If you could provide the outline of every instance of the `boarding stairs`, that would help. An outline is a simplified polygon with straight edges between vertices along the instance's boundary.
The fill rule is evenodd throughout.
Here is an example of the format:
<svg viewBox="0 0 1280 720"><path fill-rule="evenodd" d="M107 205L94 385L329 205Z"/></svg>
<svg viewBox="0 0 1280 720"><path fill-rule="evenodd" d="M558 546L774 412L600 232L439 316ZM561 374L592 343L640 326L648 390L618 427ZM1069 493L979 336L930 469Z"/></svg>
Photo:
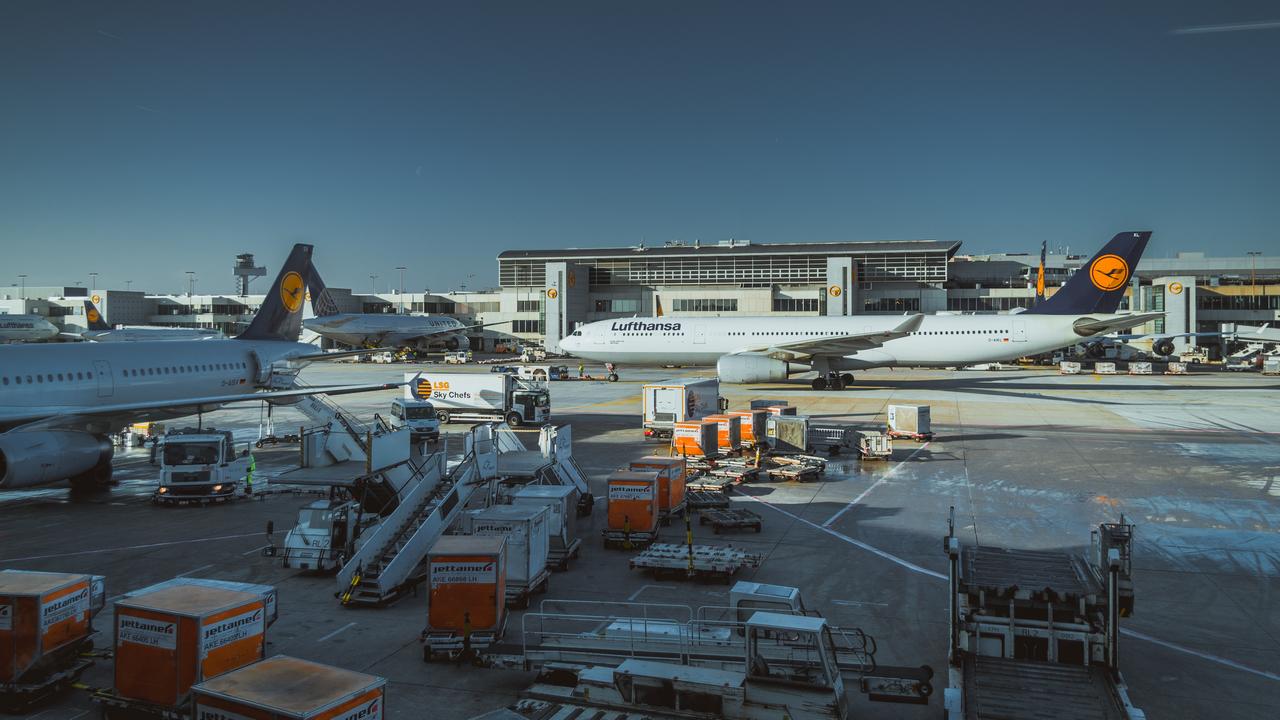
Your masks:
<svg viewBox="0 0 1280 720"><path fill-rule="evenodd" d="M475 491L487 487L497 476L497 448L492 425L479 425L466 435L462 461L451 467L443 450L421 459L408 461L417 482L402 498L399 504L373 532L337 575L340 602L345 606L360 605L382 605L395 599L425 577L427 552L460 514Z"/></svg>
<svg viewBox="0 0 1280 720"><path fill-rule="evenodd" d="M385 432L384 426L372 426L362 422L320 394L303 396L293 407L308 417L314 424L313 428L303 432L303 442L323 442L323 453L303 453L315 464L333 464L349 461L363 461L368 459L371 435Z"/></svg>

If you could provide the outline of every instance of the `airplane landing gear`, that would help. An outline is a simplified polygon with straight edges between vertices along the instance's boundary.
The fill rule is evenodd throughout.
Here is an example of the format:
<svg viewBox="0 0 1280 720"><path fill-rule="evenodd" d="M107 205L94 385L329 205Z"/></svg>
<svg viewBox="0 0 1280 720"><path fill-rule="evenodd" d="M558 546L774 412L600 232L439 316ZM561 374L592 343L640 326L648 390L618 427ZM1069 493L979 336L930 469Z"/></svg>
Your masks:
<svg viewBox="0 0 1280 720"><path fill-rule="evenodd" d="M821 375L813 380L811 385L814 390L822 390L827 389L839 391L844 389L853 382L853 378L852 374L846 373L842 374L834 372L829 372L824 376Z"/></svg>
<svg viewBox="0 0 1280 720"><path fill-rule="evenodd" d="M607 378L609 382L616 382L619 380L619 376L616 371L618 369L614 363L606 363L605 368L607 372Z"/></svg>

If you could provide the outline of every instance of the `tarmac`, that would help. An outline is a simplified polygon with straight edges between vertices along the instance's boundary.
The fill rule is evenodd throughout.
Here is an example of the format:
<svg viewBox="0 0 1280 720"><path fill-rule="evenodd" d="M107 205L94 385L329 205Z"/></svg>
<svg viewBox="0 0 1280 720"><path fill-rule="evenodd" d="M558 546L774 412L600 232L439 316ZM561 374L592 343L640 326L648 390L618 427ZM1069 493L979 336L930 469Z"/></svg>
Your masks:
<svg viewBox="0 0 1280 720"><path fill-rule="evenodd" d="M836 457L820 483L756 483L741 487L733 501L764 516L763 532L713 537L709 526L693 525L696 541L734 544L767 557L739 578L795 586L836 625L860 627L877 639L881 665L933 666L937 691L928 707L875 704L851 689L851 717L937 718L946 668L946 559L942 550L949 507L955 507L961 542L1031 549L1084 550L1096 525L1126 515L1136 526L1134 616L1122 620L1121 667L1134 702L1152 717L1253 718L1272 715L1280 694L1280 476L1280 379L1253 374L1197 373L1184 376L1060 376L1049 368L1002 371L884 370L856 374L856 387L842 392L809 390L807 382L720 387L734 410L760 398L786 400L808 415L883 429L888 403L930 404L936 437L929 443L896 442L893 459L878 464ZM106 574L108 598L180 575L264 583L279 587L280 619L268 632L267 655L288 654L388 678L387 718L466 718L509 704L533 680L531 673L422 662L418 635L425 622L425 592L380 609L340 608L333 579L284 569L261 553L269 520L280 539L312 495L287 493L207 507L156 507L149 502L158 474L144 449L118 451L115 489L83 497L59 486L0 493L0 567ZM710 370L622 368L622 382L576 381L552 382L553 422L573 425L574 453L600 499L607 472L661 446L641 437L639 392L644 381L713 374ZM728 586L656 580L627 569L628 552L602 549L603 500L584 529L584 555L568 572L553 574L546 599L627 600L704 605L725 604ZM310 384L398 381L413 366L335 364L308 368L301 377ZM253 405L207 414L204 424L233 429L241 442L258 438L261 410ZM74 720L98 711L83 692L73 692L29 714L44 720ZM260 483L297 463L296 445L257 451ZM365 420L387 411L393 392L337 397L342 406ZM112 685L112 661L100 660L82 679L93 687ZM296 432L306 419L286 407L275 411L277 432ZM96 618L100 646L111 645L111 607ZM680 542L684 527L664 528L662 541ZM518 635L519 612L508 626ZM521 433L532 448L536 432Z"/></svg>

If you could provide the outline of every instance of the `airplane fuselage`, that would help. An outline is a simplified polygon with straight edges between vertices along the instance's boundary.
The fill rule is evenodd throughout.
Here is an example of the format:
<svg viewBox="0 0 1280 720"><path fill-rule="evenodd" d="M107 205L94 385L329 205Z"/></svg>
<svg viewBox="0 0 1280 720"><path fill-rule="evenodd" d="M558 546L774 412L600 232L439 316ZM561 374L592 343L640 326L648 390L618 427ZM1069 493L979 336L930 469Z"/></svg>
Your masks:
<svg viewBox="0 0 1280 720"><path fill-rule="evenodd" d="M80 335L83 339L98 342L130 342L194 340L220 338L222 334L215 331L191 328L152 327L142 326L134 327L127 326L106 330L86 330Z"/></svg>
<svg viewBox="0 0 1280 720"><path fill-rule="evenodd" d="M342 313L344 314L308 318L302 322L305 328L331 340L354 347L411 347L423 349L431 345L448 345L452 337L454 345L465 341L463 334L466 326L457 319L445 316L420 315Z"/></svg>
<svg viewBox="0 0 1280 720"><path fill-rule="evenodd" d="M41 316L35 315L24 315L0 314L0 342L35 342L49 340L56 337L59 333L58 328Z"/></svg>
<svg viewBox="0 0 1280 720"><path fill-rule="evenodd" d="M722 356L800 341L890 330L904 321L899 314L827 317L753 317L705 318L683 317L627 318L590 323L560 342L561 348L578 357L621 364L713 366ZM1079 315L926 315L917 331L907 336L887 341L880 347L828 357L832 371L894 366L941 367L1003 361L1046 352L1079 342L1082 338L1072 328ZM1103 313L1089 317L1112 317Z"/></svg>

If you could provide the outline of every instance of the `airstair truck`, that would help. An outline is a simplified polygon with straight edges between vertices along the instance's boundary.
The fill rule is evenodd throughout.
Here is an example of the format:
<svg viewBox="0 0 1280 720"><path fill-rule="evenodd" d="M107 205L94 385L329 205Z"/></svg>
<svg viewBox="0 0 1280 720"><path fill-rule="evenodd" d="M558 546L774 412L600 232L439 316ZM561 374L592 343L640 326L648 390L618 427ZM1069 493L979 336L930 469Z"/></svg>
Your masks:
<svg viewBox="0 0 1280 720"><path fill-rule="evenodd" d="M158 504L165 504L221 502L233 498L241 482L248 472L249 460L247 446L241 454L237 454L231 431L211 428L185 428L171 430L164 435L160 443L161 479L152 500Z"/></svg>
<svg viewBox="0 0 1280 720"><path fill-rule="evenodd" d="M405 373L405 400L428 401L434 406L440 425L455 421L470 422L505 422L512 428L527 424L540 425L550 422L550 395L545 383L526 380L504 373Z"/></svg>

